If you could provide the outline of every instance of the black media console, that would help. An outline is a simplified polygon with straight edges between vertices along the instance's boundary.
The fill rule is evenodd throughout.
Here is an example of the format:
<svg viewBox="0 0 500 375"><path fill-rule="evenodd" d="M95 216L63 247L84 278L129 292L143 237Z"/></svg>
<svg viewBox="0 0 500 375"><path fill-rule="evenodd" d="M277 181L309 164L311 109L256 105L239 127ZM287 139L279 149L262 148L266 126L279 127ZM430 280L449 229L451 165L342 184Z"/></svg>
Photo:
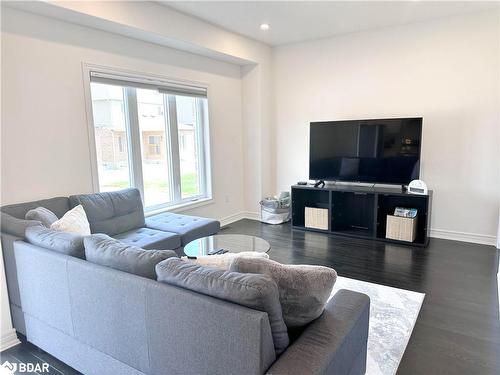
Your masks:
<svg viewBox="0 0 500 375"><path fill-rule="evenodd" d="M292 225L293 229L310 230L339 235L377 240L414 246L427 246L429 239L430 217L432 191L427 195L410 194L399 189L392 188L353 186L339 184L316 188L311 185L292 185ZM414 208L418 209L416 238L414 242L399 241L386 238L386 223L387 215L392 215L396 207ZM328 209L328 230L312 229L305 226L305 207Z"/></svg>

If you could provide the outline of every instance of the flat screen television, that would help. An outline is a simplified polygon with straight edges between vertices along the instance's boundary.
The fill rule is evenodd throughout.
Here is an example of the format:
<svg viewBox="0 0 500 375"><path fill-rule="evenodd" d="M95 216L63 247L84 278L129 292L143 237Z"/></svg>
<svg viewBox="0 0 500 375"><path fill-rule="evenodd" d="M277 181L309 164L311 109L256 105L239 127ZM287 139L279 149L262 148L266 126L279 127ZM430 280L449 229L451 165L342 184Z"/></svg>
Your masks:
<svg viewBox="0 0 500 375"><path fill-rule="evenodd" d="M309 176L310 180L343 181L390 184L408 184L411 180L419 178L422 125L422 118L400 118L396 119L382 119L314 122L310 123L310 153Z"/></svg>

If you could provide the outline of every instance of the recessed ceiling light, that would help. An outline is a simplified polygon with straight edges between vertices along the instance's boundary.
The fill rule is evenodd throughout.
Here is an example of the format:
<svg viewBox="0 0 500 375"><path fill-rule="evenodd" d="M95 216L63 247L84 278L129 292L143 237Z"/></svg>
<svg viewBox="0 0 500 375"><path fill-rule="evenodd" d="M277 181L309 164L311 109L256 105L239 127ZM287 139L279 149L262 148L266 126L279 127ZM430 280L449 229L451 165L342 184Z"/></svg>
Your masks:
<svg viewBox="0 0 500 375"><path fill-rule="evenodd" d="M264 23L260 25L260 29L264 31L265 31L269 30L270 26L268 25L270 24Z"/></svg>

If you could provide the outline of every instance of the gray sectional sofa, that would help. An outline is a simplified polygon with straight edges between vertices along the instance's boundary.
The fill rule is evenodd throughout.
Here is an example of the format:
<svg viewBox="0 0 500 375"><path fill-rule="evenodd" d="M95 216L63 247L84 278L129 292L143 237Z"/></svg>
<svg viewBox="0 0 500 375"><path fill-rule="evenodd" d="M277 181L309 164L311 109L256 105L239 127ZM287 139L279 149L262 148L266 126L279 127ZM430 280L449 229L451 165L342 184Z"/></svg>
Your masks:
<svg viewBox="0 0 500 375"><path fill-rule="evenodd" d="M86 212L91 228L91 233L104 233L126 243L147 249L177 249L194 239L217 233L220 228L220 224L217 220L170 213L164 213L145 218L140 194L137 189L125 189L117 192L75 195L69 197L70 208L81 204Z"/></svg>
<svg viewBox="0 0 500 375"><path fill-rule="evenodd" d="M14 251L14 241L24 240L26 227L41 224L31 220L25 220L25 216L28 211L40 207L46 207L60 219L69 209L81 204L87 215L92 233L104 233L125 243L148 249L167 249L176 250L181 253L182 246L195 238L216 234L220 228L220 223L216 220L176 214L168 212L145 218L141 197L137 189L130 188L113 192L73 195L69 197L58 197L42 200L4 206L0 208L1 228L1 239L5 265L8 290L14 327L20 332L25 334L24 320L18 284Z"/></svg>
<svg viewBox="0 0 500 375"><path fill-rule="evenodd" d="M33 224L23 219L28 210L39 206L46 207L60 217L74 205L84 205L93 232L102 232L128 243L147 248L178 248L196 237L210 234L219 230L219 224L206 219L165 215L163 220L158 217L145 219L137 190L129 189L121 192L58 198L2 207L2 243L12 312L15 328L26 336L29 341L85 374L348 374L352 375L365 373L369 314L369 298L362 294L342 289L329 301L322 315L306 327L303 331L277 359L269 319L266 313L182 288L95 264L85 260L28 243L23 237L25 229Z"/></svg>

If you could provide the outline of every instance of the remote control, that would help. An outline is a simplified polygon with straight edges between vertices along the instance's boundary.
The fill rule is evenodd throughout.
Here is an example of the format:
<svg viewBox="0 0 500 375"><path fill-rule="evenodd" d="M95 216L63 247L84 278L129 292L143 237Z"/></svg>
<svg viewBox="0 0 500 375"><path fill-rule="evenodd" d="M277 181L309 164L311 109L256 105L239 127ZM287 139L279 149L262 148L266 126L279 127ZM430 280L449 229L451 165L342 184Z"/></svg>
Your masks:
<svg viewBox="0 0 500 375"><path fill-rule="evenodd" d="M322 189L325 185L325 182L322 180L320 180L316 182L314 186L316 188L321 187Z"/></svg>
<svg viewBox="0 0 500 375"><path fill-rule="evenodd" d="M208 252L208 255L210 255L223 254L224 252L228 252L223 249L219 248L220 249L214 249Z"/></svg>

